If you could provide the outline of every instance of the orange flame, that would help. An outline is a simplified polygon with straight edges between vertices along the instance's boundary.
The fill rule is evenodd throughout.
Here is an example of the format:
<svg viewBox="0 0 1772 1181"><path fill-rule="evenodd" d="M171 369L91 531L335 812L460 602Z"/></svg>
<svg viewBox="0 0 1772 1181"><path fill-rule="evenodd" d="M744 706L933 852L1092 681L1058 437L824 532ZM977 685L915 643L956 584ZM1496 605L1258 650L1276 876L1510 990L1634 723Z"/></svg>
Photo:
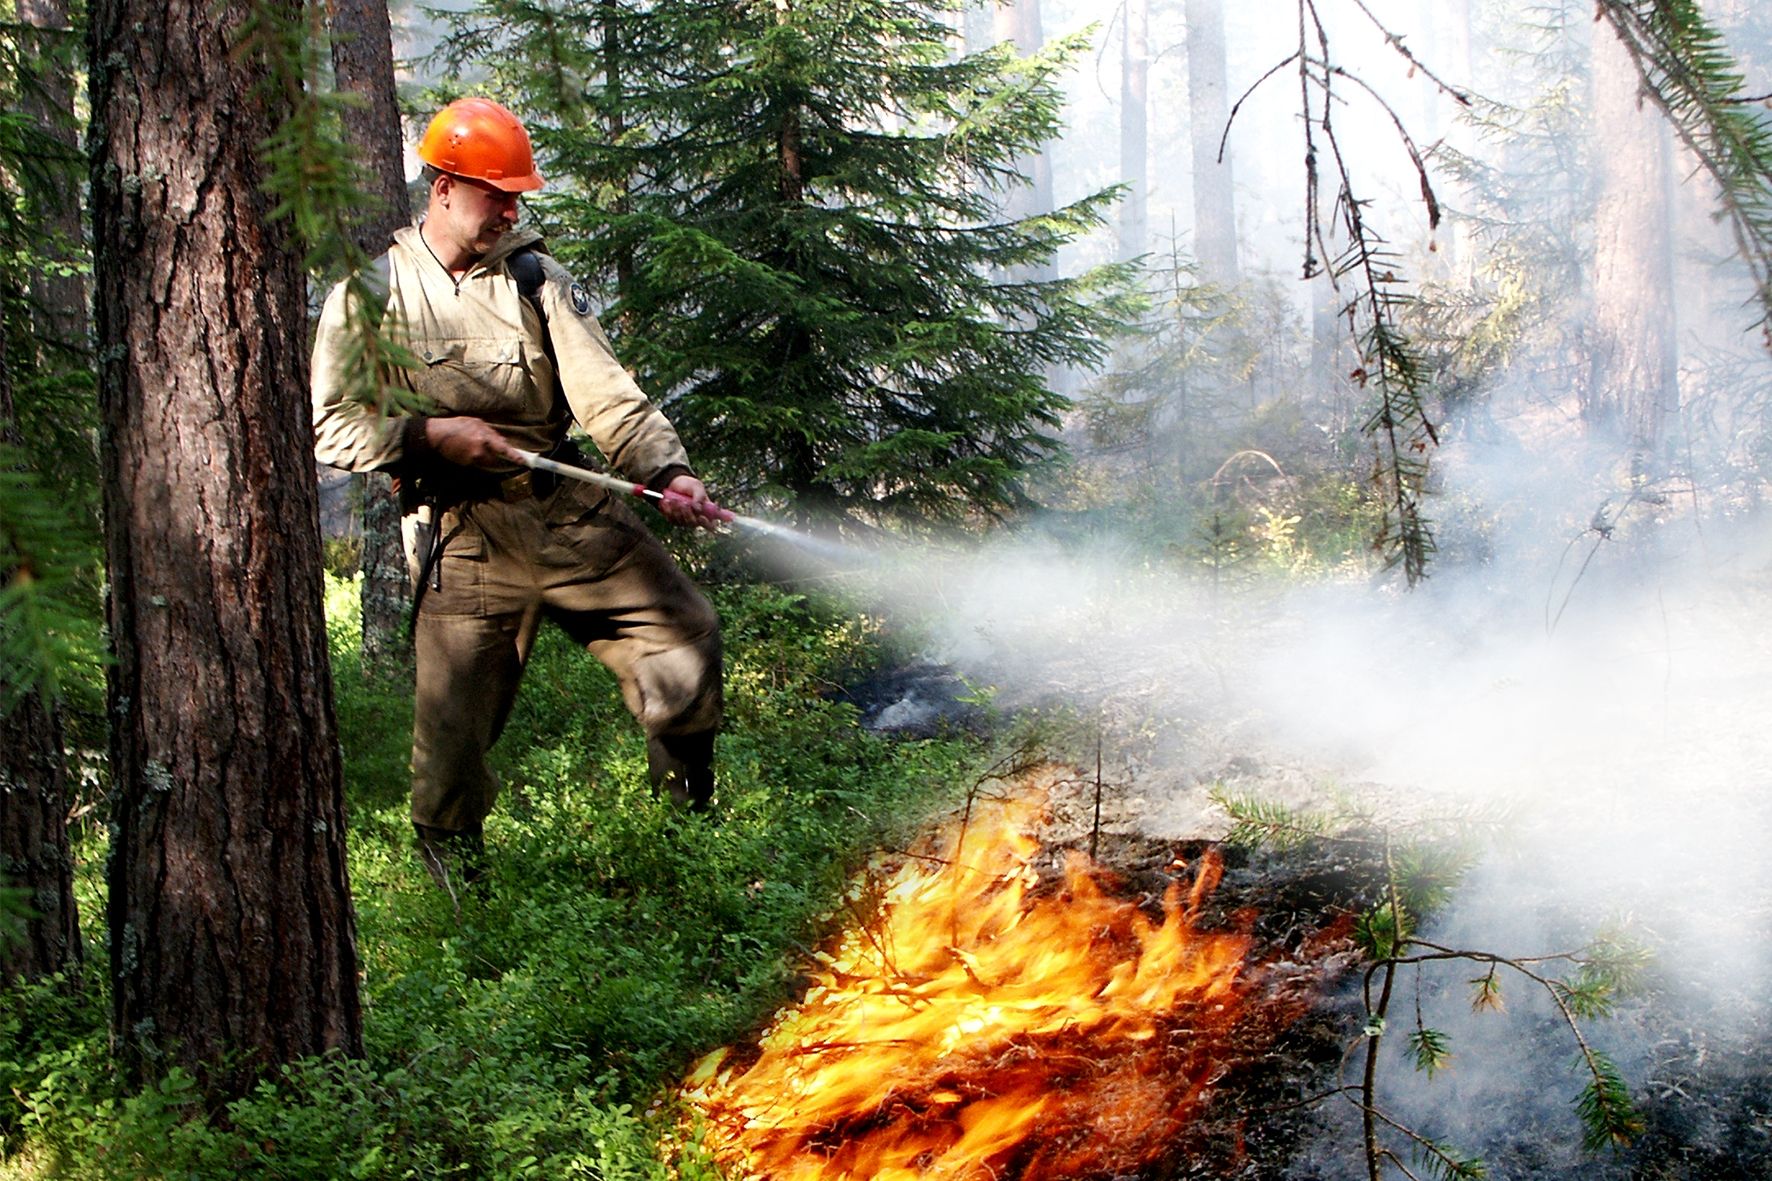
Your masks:
<svg viewBox="0 0 1772 1181"><path fill-rule="evenodd" d="M1196 931L1193 916L1223 872L1215 857L1204 859L1185 899L1179 881L1168 889L1159 925L1132 903L1109 897L1085 857L1068 855L1062 890L1040 890L1034 863L1043 799L983 808L939 843L936 855L907 858L880 882L874 921L854 927L824 956L801 1005L779 1015L745 1065L723 1050L699 1063L684 1093L705 1118L707 1149L733 1173L773 1181L888 1181L917 1178L1043 1180L1125 1173L1157 1159L1172 1145L1224 1068L1218 1048L1244 1008L1247 936Z"/></svg>

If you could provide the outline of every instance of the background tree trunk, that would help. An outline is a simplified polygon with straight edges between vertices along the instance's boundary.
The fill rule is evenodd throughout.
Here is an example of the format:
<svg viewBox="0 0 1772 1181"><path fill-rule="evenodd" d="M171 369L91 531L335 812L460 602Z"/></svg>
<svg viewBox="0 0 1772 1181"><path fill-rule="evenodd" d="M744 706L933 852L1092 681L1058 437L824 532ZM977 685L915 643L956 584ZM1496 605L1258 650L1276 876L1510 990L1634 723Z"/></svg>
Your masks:
<svg viewBox="0 0 1772 1181"><path fill-rule="evenodd" d="M358 96L362 106L344 125L345 136L363 163L367 187L374 204L358 224L357 244L372 258L386 251L396 229L411 223L412 213L403 165L403 131L398 107L389 10L385 0L329 0L332 58L337 90ZM362 505L361 586L360 594L362 659L365 670L393 673L410 669L411 647L405 623L413 596L400 528L400 512L387 475L369 472L358 482Z"/></svg>
<svg viewBox="0 0 1772 1181"><path fill-rule="evenodd" d="M82 954L72 882L72 864L66 832L66 764L61 728L55 705L31 691L9 706L0 700L0 885L30 891L21 941L0 940L0 984L45 976L79 965ZM0 331L0 441L19 446L6 332ZM17 576L17 569L0 569L0 585Z"/></svg>
<svg viewBox="0 0 1772 1181"><path fill-rule="evenodd" d="M1669 155L1665 123L1650 104L1638 101L1639 79L1634 66L1607 22L1593 22L1593 103L1599 195L1596 213L1589 379L1580 410L1589 430L1617 433L1632 454L1633 474L1660 473L1659 453L1678 411L1672 238L1669 220Z"/></svg>
<svg viewBox="0 0 1772 1181"><path fill-rule="evenodd" d="M1470 0L1444 0L1428 9L1427 25L1432 69L1454 87L1481 94L1472 51L1472 18ZM1457 283L1468 283L1471 254L1469 246L1469 223L1459 215L1472 209L1471 195L1464 185L1432 157L1428 161L1441 202L1450 212L1435 236L1436 249L1423 268L1423 278L1442 278ZM1477 158L1482 152L1457 103L1435 86L1418 77L1412 82L1421 92L1425 113L1417 143L1442 145Z"/></svg>
<svg viewBox="0 0 1772 1181"><path fill-rule="evenodd" d="M389 9L385 0L329 0L332 61L337 91L358 97L359 106L344 123L343 133L363 165L365 186L374 203L358 222L357 244L372 257L386 251L396 230L413 221L403 162L403 133L398 104Z"/></svg>
<svg viewBox="0 0 1772 1181"><path fill-rule="evenodd" d="M960 15L964 49L968 55L986 50L996 43L993 19L995 0L970 0Z"/></svg>
<svg viewBox="0 0 1772 1181"><path fill-rule="evenodd" d="M0 870L0 885L30 891L21 941L0 941L0 984L46 976L78 965L82 958L76 906L72 890L72 862L66 832L66 773L61 728L56 710L37 693L30 693L0 715Z"/></svg>
<svg viewBox="0 0 1772 1181"><path fill-rule="evenodd" d="M41 90L26 89L22 96L23 111L68 153L66 162L58 171L58 198L41 211L43 225L54 245L55 261L66 264L82 263L87 258L81 217L80 154L73 96L74 60L78 56L66 0L17 0L18 21L36 31L36 49L43 66L37 79ZM39 305L39 332L54 344L74 350L77 357L87 356L89 322L86 281L83 275L41 273L32 279L32 294Z"/></svg>
<svg viewBox="0 0 1772 1181"><path fill-rule="evenodd" d="M620 143L626 133L625 53L622 14L617 0L602 0L601 56L603 67L603 107L610 143ZM635 255L631 246L623 249L615 260L616 296L621 299L631 293L636 269ZM628 195L634 182L631 173L618 178L619 194L614 200L613 213L626 216L632 210ZM624 310L616 324L621 332L632 332L632 314Z"/></svg>
<svg viewBox="0 0 1772 1181"><path fill-rule="evenodd" d="M1120 132L1120 180L1128 187L1120 211L1119 257L1123 260L1139 257L1148 251L1148 144L1147 123L1149 0L1125 0Z"/></svg>
<svg viewBox="0 0 1772 1181"><path fill-rule="evenodd" d="M288 99L270 86L263 53L240 46L240 28L255 8L274 21L300 21L299 2L216 5L207 0L94 0L89 40L95 281L112 665L109 688L114 809L109 902L114 1035L128 1070L140 1076L182 1063L219 1094L239 1093L269 1065L328 1050L362 1050L353 920L346 880L341 769L322 614L318 514L307 391L307 316L299 249L288 222L269 223L262 144L290 113Z"/></svg>
<svg viewBox="0 0 1772 1181"><path fill-rule="evenodd" d="M1054 209L1054 186L1051 151L1044 146L1035 155L1017 159L1015 166L1028 180L1028 184L1013 190L1006 205L1005 216L1017 220L1050 212ZM1023 58L1041 51L1044 44L1039 0L999 0L994 15L994 34L998 42L1013 42ZM1028 277L1038 281L1046 281L1056 276L1053 264L1045 264Z"/></svg>
<svg viewBox="0 0 1772 1181"><path fill-rule="evenodd" d="M1217 156L1229 110L1223 6L1222 0L1187 0L1185 9L1195 225L1194 251L1206 281L1224 286L1235 285L1240 277L1232 165L1228 145L1222 164Z"/></svg>

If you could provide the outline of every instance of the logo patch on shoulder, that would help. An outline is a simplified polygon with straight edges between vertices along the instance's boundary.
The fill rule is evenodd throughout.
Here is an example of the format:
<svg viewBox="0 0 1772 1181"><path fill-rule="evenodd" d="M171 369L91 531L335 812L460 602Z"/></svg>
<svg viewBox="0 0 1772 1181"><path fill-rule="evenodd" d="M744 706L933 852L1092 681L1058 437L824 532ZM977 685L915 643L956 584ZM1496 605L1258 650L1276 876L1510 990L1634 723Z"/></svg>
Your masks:
<svg viewBox="0 0 1772 1181"><path fill-rule="evenodd" d="M574 310L581 316L588 316L591 312L591 300L588 292L578 281L571 284L570 295Z"/></svg>

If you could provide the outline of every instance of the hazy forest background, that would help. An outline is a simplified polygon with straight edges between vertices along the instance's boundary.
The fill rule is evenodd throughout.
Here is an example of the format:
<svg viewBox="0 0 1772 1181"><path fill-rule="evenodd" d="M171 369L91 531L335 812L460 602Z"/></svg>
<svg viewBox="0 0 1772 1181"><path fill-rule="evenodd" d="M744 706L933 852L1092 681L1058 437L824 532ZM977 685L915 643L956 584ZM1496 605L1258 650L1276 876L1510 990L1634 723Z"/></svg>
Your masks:
<svg viewBox="0 0 1772 1181"><path fill-rule="evenodd" d="M916 1106L915 1175L1050 1177L1764 1177L1772 1160L1769 826L1768 463L1772 461L1772 18L1744 0L1272 0L1003 0L452 0L435 8L367 0L20 0L0 35L0 1177L724 1177L784 1175L689 1075L711 1050L752 1043L844 943L884 914L882 866L933 858L930 832L987 799L1047 792L1046 893L1063 850L1087 854L1130 915L1219 855L1231 870L1190 919L1250 941L1245 985L1272 1025L1218 1046L1148 1152L1122 1131L1043 1132L959 1164L936 1113L986 1083L897 1081L795 1159L837 1155ZM405 568L386 479L314 470L306 387L312 315L414 213L417 133L444 100L492 95L526 119L548 186L524 212L591 292L620 357L678 426L716 500L820 538L816 548L660 532L722 611L729 663L716 822L650 797L642 748L607 674L556 634L540 644L497 756L506 791L488 828L490 888L454 905L413 860L406 800L411 697ZM399 342L372 317L356 325L366 376ZM1020 1041L1020 1058L1113 1057L1083 1044Z"/></svg>

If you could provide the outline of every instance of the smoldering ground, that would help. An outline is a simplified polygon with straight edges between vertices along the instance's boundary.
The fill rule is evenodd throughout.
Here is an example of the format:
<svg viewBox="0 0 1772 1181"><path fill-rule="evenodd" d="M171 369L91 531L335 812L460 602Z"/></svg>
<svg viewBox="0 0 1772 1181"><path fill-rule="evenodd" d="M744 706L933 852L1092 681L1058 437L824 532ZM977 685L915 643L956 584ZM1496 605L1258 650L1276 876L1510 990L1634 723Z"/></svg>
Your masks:
<svg viewBox="0 0 1772 1181"><path fill-rule="evenodd" d="M1772 882L1761 848L1772 827L1772 642L1762 622L1772 611L1772 522L1737 505L1611 493L1613 474L1555 458L1531 464L1455 444L1442 457L1447 505L1465 505L1444 529L1480 531L1481 545L1447 539L1481 560L1449 560L1412 593L1386 580L1326 577L1306 585L1216 585L1186 558L1106 537L1068 545L1033 537L985 542L975 553L907 551L846 580L858 606L926 628L926 650L1002 710L1059 704L1101 717L1110 766L1107 826L1167 840L1223 835L1228 821L1207 797L1214 786L1307 807L1328 806L1344 791L1388 818L1469 815L1486 834L1484 857L1423 934L1439 943L1523 958L1579 948L1599 930L1623 927L1653 951L1648 997L1588 1027L1594 1045L1616 1058L1642 1102L1705 1088L1701 1067L1674 1081L1708 1038L1721 1048L1764 1036ZM1416 1073L1396 1037L1379 1093L1411 1125L1492 1158L1500 1175L1630 1176L1630 1155L1583 1159L1573 1101L1583 1084L1572 1039L1525 979L1507 982L1502 1012L1471 1012L1468 964L1407 978L1401 1009L1450 1034L1453 1059L1433 1080ZM1298 1176L1362 1176L1353 1108L1325 1108L1323 1139L1299 1155ZM1732 1159L1731 1136L1766 1135L1758 1100L1737 1096L1734 1116L1712 1115L1716 1159Z"/></svg>

